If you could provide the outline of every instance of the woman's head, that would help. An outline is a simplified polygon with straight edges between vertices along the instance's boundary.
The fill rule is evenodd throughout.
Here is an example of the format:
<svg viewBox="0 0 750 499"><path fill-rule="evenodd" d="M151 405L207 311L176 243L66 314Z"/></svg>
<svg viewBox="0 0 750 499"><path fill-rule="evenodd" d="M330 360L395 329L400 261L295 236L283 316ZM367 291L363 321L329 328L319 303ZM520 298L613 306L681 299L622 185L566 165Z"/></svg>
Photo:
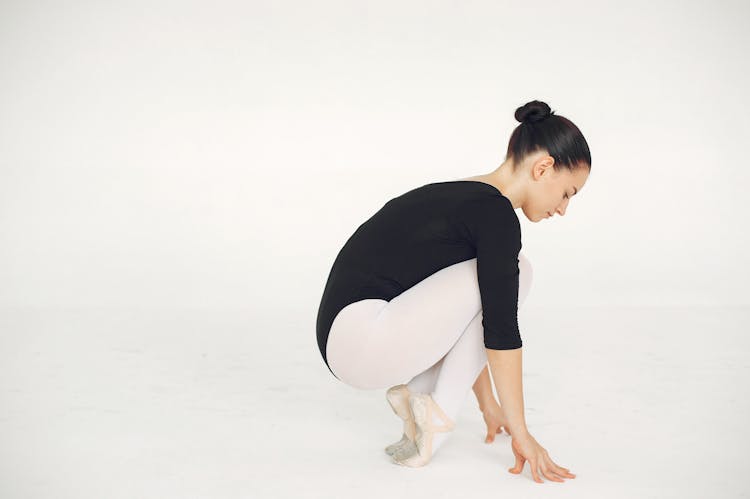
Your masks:
<svg viewBox="0 0 750 499"><path fill-rule="evenodd" d="M525 215L532 221L538 221L558 213L564 215L570 198L584 186L591 169L591 157L587 142L576 125L566 118L555 114L546 103L537 100L526 103L515 111L515 117L520 123L513 132L509 140L505 163L511 164L513 176L522 173L526 187L521 206Z"/></svg>

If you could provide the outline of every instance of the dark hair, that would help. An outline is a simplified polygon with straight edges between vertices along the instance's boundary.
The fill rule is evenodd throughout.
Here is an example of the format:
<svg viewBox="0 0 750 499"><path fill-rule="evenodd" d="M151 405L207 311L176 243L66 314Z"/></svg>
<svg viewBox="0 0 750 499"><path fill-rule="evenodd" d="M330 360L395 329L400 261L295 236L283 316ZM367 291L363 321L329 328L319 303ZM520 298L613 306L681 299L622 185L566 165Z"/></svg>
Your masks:
<svg viewBox="0 0 750 499"><path fill-rule="evenodd" d="M557 170L564 168L571 170L585 166L591 169L591 158L588 144L577 126L565 117L556 115L545 102L534 100L516 109L514 117L522 123L517 126L510 137L505 160L510 159L517 166L526 156L544 149L555 161L553 167Z"/></svg>

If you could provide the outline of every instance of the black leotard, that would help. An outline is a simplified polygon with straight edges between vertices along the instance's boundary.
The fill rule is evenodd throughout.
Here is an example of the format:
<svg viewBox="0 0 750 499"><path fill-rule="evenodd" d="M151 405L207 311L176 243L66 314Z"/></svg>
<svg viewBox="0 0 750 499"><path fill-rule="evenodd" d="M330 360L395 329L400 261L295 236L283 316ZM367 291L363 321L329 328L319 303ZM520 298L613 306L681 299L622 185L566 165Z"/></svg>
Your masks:
<svg viewBox="0 0 750 499"><path fill-rule="evenodd" d="M482 305L485 348L498 350L515 349L522 346L517 320L519 271L518 256L522 246L520 224L510 201L496 187L480 181L460 180L426 184L392 199L359 227L343 246L333 264L320 303L316 325L318 347L327 366L326 345L330 328L338 312L348 304L368 298L390 300L439 270L462 261L477 258L477 272Z"/></svg>

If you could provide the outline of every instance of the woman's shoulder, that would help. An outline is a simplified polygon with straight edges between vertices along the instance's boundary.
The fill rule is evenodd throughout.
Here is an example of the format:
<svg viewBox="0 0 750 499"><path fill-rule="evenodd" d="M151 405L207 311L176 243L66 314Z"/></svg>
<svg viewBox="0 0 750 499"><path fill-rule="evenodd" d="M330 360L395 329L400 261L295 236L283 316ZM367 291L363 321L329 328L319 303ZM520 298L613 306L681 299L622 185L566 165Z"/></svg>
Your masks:
<svg viewBox="0 0 750 499"><path fill-rule="evenodd" d="M503 228L510 229L514 232L520 232L520 222L511 201L500 192L495 186L480 180L472 180L466 179L459 182L476 183L485 187L477 191L475 195L468 196L459 206L456 214L470 225L479 229L483 227L492 230L497 230Z"/></svg>
<svg viewBox="0 0 750 499"><path fill-rule="evenodd" d="M480 208L491 209L495 208L505 211L509 210L514 211L511 201L494 185L485 180L481 177L470 177L465 179L461 179L453 182L465 185L472 191L472 195L467 198L469 205Z"/></svg>

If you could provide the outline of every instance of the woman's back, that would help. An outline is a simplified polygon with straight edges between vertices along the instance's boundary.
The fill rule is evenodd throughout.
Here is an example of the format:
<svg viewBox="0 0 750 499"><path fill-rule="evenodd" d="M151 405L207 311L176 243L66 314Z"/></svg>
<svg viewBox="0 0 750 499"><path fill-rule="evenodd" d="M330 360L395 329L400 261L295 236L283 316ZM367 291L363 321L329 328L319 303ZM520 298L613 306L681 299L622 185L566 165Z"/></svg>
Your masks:
<svg viewBox="0 0 750 499"><path fill-rule="evenodd" d="M331 326L337 313L348 304L368 298L379 298L389 301L435 272L461 261L477 258L479 283L484 315L485 343L488 348L502 348L521 347L517 319L518 279L518 254L521 248L520 224L510 201L494 186L479 181L460 180L431 183L407 192L389 201L369 219L358 227L339 252L330 272L320 304L317 320L317 339L320 352L328 365L325 348Z"/></svg>

